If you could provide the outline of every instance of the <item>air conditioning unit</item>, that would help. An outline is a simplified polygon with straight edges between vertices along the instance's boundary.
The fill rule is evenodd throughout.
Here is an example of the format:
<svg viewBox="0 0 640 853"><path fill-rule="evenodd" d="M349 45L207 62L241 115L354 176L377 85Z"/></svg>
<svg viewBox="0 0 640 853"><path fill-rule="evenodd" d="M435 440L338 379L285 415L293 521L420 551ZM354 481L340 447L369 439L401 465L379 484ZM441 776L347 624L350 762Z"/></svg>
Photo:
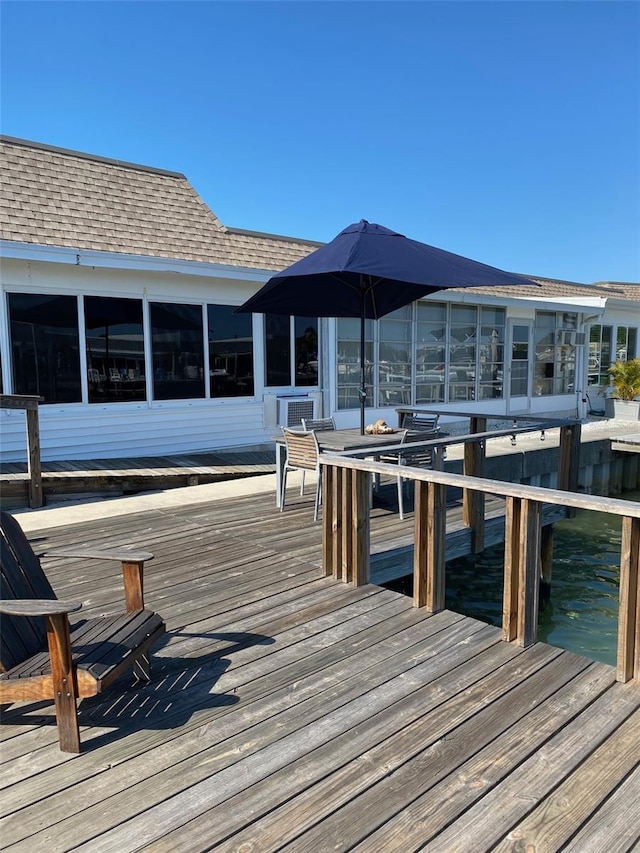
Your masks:
<svg viewBox="0 0 640 853"><path fill-rule="evenodd" d="M558 345L575 346L581 346L585 344L585 332L578 332L574 330L561 330L556 331L556 342Z"/></svg>
<svg viewBox="0 0 640 853"><path fill-rule="evenodd" d="M300 426L302 419L312 419L318 416L317 412L318 408L316 397L303 396L293 397L278 397L278 425L288 427Z"/></svg>

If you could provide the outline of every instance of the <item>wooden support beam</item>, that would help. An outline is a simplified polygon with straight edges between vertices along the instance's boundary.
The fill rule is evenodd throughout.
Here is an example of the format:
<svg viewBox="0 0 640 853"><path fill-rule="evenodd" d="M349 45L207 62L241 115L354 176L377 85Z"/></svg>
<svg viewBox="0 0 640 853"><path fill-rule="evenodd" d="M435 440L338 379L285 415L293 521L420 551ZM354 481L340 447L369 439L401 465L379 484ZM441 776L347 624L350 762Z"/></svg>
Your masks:
<svg viewBox="0 0 640 853"><path fill-rule="evenodd" d="M553 524L549 524L542 527L541 534L541 565L540 596L542 601L546 601L550 600L551 594L551 587L553 560L553 538L554 528Z"/></svg>
<svg viewBox="0 0 640 853"><path fill-rule="evenodd" d="M27 441L29 485L29 499L31 508L38 508L43 506L42 476L38 408L27 408L26 413Z"/></svg>
<svg viewBox="0 0 640 853"><path fill-rule="evenodd" d="M344 473L344 469L336 469L334 479L333 486L334 498L332 504L331 531L332 551L332 561L333 577L338 580L342 578L342 526L343 522L342 509L342 488Z"/></svg>
<svg viewBox="0 0 640 853"><path fill-rule="evenodd" d="M581 424L574 423L560 427L558 476L557 481L557 488L561 490L576 492L578 487L581 439ZM575 509L567 508L567 517L575 517Z"/></svg>
<svg viewBox="0 0 640 853"><path fill-rule="evenodd" d="M345 468L342 472L342 479L340 497L340 503L342 523L341 528L341 542L340 553L341 557L340 578L346 582L352 582L353 564L353 553L352 549L353 537L353 504L352 487L354 471Z"/></svg>
<svg viewBox="0 0 640 853"><path fill-rule="evenodd" d="M363 585L369 583L370 569L370 477L366 471L354 471L351 485L352 509L352 523L351 546L352 563L350 571L350 579L355 586Z"/></svg>
<svg viewBox="0 0 640 853"><path fill-rule="evenodd" d="M514 641L519 645L526 648L536 642L539 604L540 552L542 503L527 499L507 498L506 507L505 555L503 613L503 640Z"/></svg>
<svg viewBox="0 0 640 853"><path fill-rule="evenodd" d="M622 537L620 583L619 616L617 666L617 680L623 682L633 679L640 680L640 519L624 517L622 521Z"/></svg>
<svg viewBox="0 0 640 853"><path fill-rule="evenodd" d="M445 548L446 526L446 487L441 484L416 481L415 485L414 586L414 607L424 607L431 612L437 612L445 608Z"/></svg>
<svg viewBox="0 0 640 853"><path fill-rule="evenodd" d="M505 505L505 542L504 565L502 638L505 642L511 642L517 637L518 604L519 550L521 515L521 500L513 497L507 497Z"/></svg>
<svg viewBox="0 0 640 853"><path fill-rule="evenodd" d="M323 479L322 537L322 564L325 576L332 576L334 572L333 555L333 526L334 516L335 486L338 469L324 464L321 469L321 475Z"/></svg>
<svg viewBox="0 0 640 853"><path fill-rule="evenodd" d="M483 551L485 547L485 497L484 493L465 488L463 492L463 522L471 528L471 547L472 553L477 554ZM464 475L472 477L484 477L486 453L486 441L464 442ZM470 433L473 434L486 432L486 418L474 417L470 421Z"/></svg>

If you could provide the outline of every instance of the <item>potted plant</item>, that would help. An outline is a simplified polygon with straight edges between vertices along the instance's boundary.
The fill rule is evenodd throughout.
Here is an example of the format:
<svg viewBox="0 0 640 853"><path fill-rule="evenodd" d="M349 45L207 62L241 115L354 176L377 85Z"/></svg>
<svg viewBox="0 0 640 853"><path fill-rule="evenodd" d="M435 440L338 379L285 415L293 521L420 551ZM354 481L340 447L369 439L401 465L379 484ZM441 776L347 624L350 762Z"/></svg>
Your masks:
<svg viewBox="0 0 640 853"><path fill-rule="evenodd" d="M640 401L636 400L640 393L640 357L627 361L616 361L608 370L613 388L613 395L605 400L605 414L609 417L613 417L628 420L640 420Z"/></svg>

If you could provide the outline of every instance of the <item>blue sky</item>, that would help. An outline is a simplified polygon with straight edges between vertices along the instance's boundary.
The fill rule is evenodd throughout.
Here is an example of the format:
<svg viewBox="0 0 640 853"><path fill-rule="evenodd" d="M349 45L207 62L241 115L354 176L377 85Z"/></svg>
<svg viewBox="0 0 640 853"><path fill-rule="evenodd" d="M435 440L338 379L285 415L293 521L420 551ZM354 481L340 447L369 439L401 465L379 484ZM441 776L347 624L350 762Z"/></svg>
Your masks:
<svg viewBox="0 0 640 853"><path fill-rule="evenodd" d="M1 0L0 11L1 54L0 127L4 134L184 173L225 225L327 241L348 224L365 217L425 242L508 270L578 281L640 280L640 3L621 0L552 2L542 0L415 2L354 0L273 2L153 2Z"/></svg>

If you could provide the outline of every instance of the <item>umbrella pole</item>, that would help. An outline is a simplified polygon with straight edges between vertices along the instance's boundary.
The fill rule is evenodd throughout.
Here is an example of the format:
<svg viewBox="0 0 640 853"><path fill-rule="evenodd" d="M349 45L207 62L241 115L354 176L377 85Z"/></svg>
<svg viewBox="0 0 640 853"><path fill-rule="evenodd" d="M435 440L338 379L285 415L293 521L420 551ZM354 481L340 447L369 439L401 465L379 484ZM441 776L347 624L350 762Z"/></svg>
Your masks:
<svg viewBox="0 0 640 853"><path fill-rule="evenodd" d="M360 356L361 364L361 385L359 393L360 399L360 425L361 435L365 435L365 427L366 389L366 375L365 352L365 296L363 292L363 300L361 322Z"/></svg>

